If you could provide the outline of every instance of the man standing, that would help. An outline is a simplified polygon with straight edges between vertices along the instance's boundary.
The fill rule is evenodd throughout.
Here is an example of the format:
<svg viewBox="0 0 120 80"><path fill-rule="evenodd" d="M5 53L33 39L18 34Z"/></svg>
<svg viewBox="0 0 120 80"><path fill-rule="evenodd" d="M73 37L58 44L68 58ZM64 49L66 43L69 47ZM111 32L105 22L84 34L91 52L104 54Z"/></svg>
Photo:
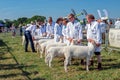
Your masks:
<svg viewBox="0 0 120 80"><path fill-rule="evenodd" d="M55 42L61 42L59 41L63 42L62 27L64 26L62 24L63 18L58 18L55 24L54 29L54 38Z"/></svg>
<svg viewBox="0 0 120 80"><path fill-rule="evenodd" d="M12 38L14 38L16 34L16 29L13 23L11 28L12 32Z"/></svg>
<svg viewBox="0 0 120 80"><path fill-rule="evenodd" d="M34 22L31 22L31 25L29 26L25 29L25 34L24 32L26 42L25 45L25 52L28 52L28 49L27 51L29 41L30 41L31 49L32 47L32 52L36 52L35 51L33 40L34 39L33 36L36 26Z"/></svg>
<svg viewBox="0 0 120 80"><path fill-rule="evenodd" d="M75 18L74 14L70 14L69 13L68 18L70 22L68 22L66 29L66 37L68 41L67 40L67 45L71 45L71 44L73 41L74 39L77 43L77 45L80 44L83 37L82 31L82 27L80 23L81 22L78 22Z"/></svg>
<svg viewBox="0 0 120 80"><path fill-rule="evenodd" d="M39 24L40 30L40 36L45 37L46 37L47 33L46 35L46 27L43 21L40 21L40 26Z"/></svg>
<svg viewBox="0 0 120 80"><path fill-rule="evenodd" d="M115 23L115 27L116 29L120 29L120 19L119 17Z"/></svg>
<svg viewBox="0 0 120 80"><path fill-rule="evenodd" d="M53 38L54 36L54 28L55 22L53 22L52 17L49 17L48 22L46 27L47 37L49 38Z"/></svg>
<svg viewBox="0 0 120 80"><path fill-rule="evenodd" d="M95 52L94 52L97 57L98 63L98 68L97 66L98 70L101 70L102 69L101 64L101 52L100 54L101 50L101 45L102 41L101 30L99 23L96 21L95 20L94 16L92 14L88 14L86 17L88 22L87 26L86 24L87 30L87 34L88 46L90 41L91 43L93 40L96 44Z"/></svg>

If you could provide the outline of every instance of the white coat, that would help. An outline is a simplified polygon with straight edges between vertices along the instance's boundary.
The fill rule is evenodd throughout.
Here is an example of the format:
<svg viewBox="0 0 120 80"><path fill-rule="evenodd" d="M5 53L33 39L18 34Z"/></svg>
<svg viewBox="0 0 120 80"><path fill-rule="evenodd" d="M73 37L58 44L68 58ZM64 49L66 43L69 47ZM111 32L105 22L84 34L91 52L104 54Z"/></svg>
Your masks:
<svg viewBox="0 0 120 80"><path fill-rule="evenodd" d="M67 38L71 38L74 39L79 40L83 39L82 28L81 23L80 25L80 21L79 23L76 19L74 22L75 23L69 22L68 22L66 30L66 36ZM67 44L69 45L70 44L69 40Z"/></svg>
<svg viewBox="0 0 120 80"><path fill-rule="evenodd" d="M87 39L92 39L97 43L101 44L102 42L101 29L99 23L95 21L92 21L91 24L88 24L86 25L87 29ZM95 48L95 52L100 52L101 50L101 46ZM89 45L89 44L88 43L88 45Z"/></svg>
<svg viewBox="0 0 120 80"><path fill-rule="evenodd" d="M59 42L61 37L63 36L62 33L62 26L64 25L60 25L56 23L54 27L54 38L55 42Z"/></svg>

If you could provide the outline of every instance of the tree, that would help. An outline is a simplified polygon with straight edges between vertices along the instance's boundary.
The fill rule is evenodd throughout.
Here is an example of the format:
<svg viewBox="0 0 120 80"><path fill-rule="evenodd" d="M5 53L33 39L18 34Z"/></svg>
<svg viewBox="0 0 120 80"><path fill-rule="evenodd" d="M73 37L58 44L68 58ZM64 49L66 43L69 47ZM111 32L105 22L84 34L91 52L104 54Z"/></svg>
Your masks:
<svg viewBox="0 0 120 80"><path fill-rule="evenodd" d="M10 28L13 23L14 23L15 26L18 27L20 23L21 24L27 24L31 22L31 21L35 21L40 20L38 21L43 21L47 18L46 17L37 15L34 16L30 18L24 17L19 18L16 20L11 21L10 19L6 19L3 21L4 20L0 20L0 23L4 23L5 25L5 26L9 28L9 26ZM6 22L4 22L4 21L5 21Z"/></svg>
<svg viewBox="0 0 120 80"><path fill-rule="evenodd" d="M5 24L3 20L0 20L0 22L1 24Z"/></svg>
<svg viewBox="0 0 120 80"><path fill-rule="evenodd" d="M13 23L12 22L10 19L5 19L5 27L6 27L10 28Z"/></svg>
<svg viewBox="0 0 120 80"><path fill-rule="evenodd" d="M27 22L28 18L26 17L21 17L23 18L18 18L17 20L19 24L22 24Z"/></svg>
<svg viewBox="0 0 120 80"><path fill-rule="evenodd" d="M18 27L20 23L16 20L15 20L11 23L14 23L15 27Z"/></svg>
<svg viewBox="0 0 120 80"><path fill-rule="evenodd" d="M47 18L43 16L41 16L36 15L32 17L31 20L32 21L39 20L45 22L43 21Z"/></svg>

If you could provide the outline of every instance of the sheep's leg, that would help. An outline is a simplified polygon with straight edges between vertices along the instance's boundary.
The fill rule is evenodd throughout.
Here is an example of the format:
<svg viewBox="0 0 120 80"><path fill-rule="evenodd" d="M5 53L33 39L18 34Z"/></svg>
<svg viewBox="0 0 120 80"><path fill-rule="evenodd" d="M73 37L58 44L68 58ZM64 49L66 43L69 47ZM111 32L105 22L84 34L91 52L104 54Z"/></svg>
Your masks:
<svg viewBox="0 0 120 80"><path fill-rule="evenodd" d="M86 70L89 71L89 60L91 59L87 58L86 59Z"/></svg>
<svg viewBox="0 0 120 80"><path fill-rule="evenodd" d="M40 52L40 58L42 58L42 52Z"/></svg>
<svg viewBox="0 0 120 80"><path fill-rule="evenodd" d="M38 47L39 48L40 56L39 54L40 58L42 58L41 49L40 43Z"/></svg>
<svg viewBox="0 0 120 80"><path fill-rule="evenodd" d="M38 44L39 46L38 42L36 46L37 53L39 53L39 48Z"/></svg>
<svg viewBox="0 0 120 80"><path fill-rule="evenodd" d="M48 53L46 50L45 60L47 59L49 54ZM45 62L46 62L47 61L45 61Z"/></svg>
<svg viewBox="0 0 120 80"><path fill-rule="evenodd" d="M41 53L40 58L44 57L42 56L43 54L43 49L41 49L40 52Z"/></svg>
<svg viewBox="0 0 120 80"><path fill-rule="evenodd" d="M48 54L45 58L45 62L48 66L49 64L50 56Z"/></svg>
<svg viewBox="0 0 120 80"><path fill-rule="evenodd" d="M67 66L69 62L69 59L67 58L65 58L64 65L65 72L67 72Z"/></svg>
<svg viewBox="0 0 120 80"><path fill-rule="evenodd" d="M45 48L45 58L47 54L47 50Z"/></svg>
<svg viewBox="0 0 120 80"><path fill-rule="evenodd" d="M42 51L42 56L45 52L45 46Z"/></svg>
<svg viewBox="0 0 120 80"><path fill-rule="evenodd" d="M38 43L39 42L36 42L35 44L35 48L37 51Z"/></svg>
<svg viewBox="0 0 120 80"><path fill-rule="evenodd" d="M41 57L40 58L44 57L43 56L43 48L41 52Z"/></svg>
<svg viewBox="0 0 120 80"><path fill-rule="evenodd" d="M51 64L53 57L54 56L50 56L49 62L49 66L51 69Z"/></svg>
<svg viewBox="0 0 120 80"><path fill-rule="evenodd" d="M69 57L69 61L68 59L69 62L69 65L71 65L71 57Z"/></svg>
<svg viewBox="0 0 120 80"><path fill-rule="evenodd" d="M47 57L45 57L45 62L47 65Z"/></svg>
<svg viewBox="0 0 120 80"><path fill-rule="evenodd" d="M40 53L41 55L40 50L40 46L38 42L37 49L37 54L38 52L41 59L41 56Z"/></svg>
<svg viewBox="0 0 120 80"><path fill-rule="evenodd" d="M24 45L25 41L25 37L23 35L22 37L22 45Z"/></svg>

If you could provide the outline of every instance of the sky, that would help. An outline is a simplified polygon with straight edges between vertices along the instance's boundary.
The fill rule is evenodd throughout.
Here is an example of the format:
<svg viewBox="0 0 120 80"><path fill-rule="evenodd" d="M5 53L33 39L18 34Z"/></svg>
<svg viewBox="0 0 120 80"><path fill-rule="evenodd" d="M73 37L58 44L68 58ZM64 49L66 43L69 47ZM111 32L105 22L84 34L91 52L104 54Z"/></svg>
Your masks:
<svg viewBox="0 0 120 80"><path fill-rule="evenodd" d="M74 9L77 14L79 14L84 8L87 12L87 13L92 14L97 18L99 18L97 11L98 9L101 11L102 15L104 15L103 10L104 9L106 9L110 18L115 18L120 17L120 10L119 3L120 5L120 0L0 0L0 20L9 19L13 20L21 17L27 17L29 18L35 15L39 15L44 16L47 18L50 16L52 16L55 21L58 17L65 17L69 14L71 13L71 9ZM81 16L78 18L82 18L86 16Z"/></svg>

